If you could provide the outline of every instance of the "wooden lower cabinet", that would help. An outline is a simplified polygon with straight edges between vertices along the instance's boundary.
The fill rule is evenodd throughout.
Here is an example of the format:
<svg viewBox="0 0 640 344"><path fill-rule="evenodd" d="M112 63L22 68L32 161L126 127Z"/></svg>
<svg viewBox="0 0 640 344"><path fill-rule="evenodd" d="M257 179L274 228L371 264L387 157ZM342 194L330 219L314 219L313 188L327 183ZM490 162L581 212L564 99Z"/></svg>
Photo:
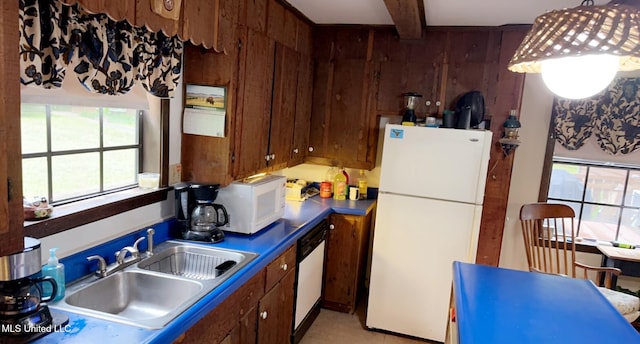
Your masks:
<svg viewBox="0 0 640 344"><path fill-rule="evenodd" d="M294 294L295 268L289 270L285 275L259 302L257 343L265 344L276 343L289 343L292 330L292 325Z"/></svg>
<svg viewBox="0 0 640 344"><path fill-rule="evenodd" d="M330 229L327 236L327 249L325 263L325 271L322 298L322 307L341 312L351 313L355 311L360 294L363 287L362 283L365 275L368 253L372 214L370 211L366 216L361 216L338 214L331 214L330 219Z"/></svg>
<svg viewBox="0 0 640 344"><path fill-rule="evenodd" d="M292 330L294 299L296 245L294 244L266 267L253 277L202 319L177 339L174 344L203 343L238 344L262 344L289 343Z"/></svg>
<svg viewBox="0 0 640 344"><path fill-rule="evenodd" d="M187 344L192 343L196 344L203 343L221 343L229 333L237 327L241 319L251 313L255 313L256 306L264 294L265 270L262 270L254 276L213 310L176 340L174 343Z"/></svg>
<svg viewBox="0 0 640 344"><path fill-rule="evenodd" d="M235 344L256 343L257 333L257 320L258 314L255 306L250 311L241 318L239 322L228 335L224 338L220 344Z"/></svg>

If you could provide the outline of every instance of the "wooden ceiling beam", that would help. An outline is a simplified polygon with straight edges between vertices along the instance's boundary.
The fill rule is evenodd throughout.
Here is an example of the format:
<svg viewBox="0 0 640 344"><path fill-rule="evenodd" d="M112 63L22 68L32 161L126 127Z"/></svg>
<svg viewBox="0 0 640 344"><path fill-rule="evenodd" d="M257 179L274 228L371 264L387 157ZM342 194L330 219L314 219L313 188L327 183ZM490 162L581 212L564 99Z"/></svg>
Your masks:
<svg viewBox="0 0 640 344"><path fill-rule="evenodd" d="M424 17L424 12L422 4L422 0L384 0L386 6L389 12L401 39L420 39L422 36Z"/></svg>

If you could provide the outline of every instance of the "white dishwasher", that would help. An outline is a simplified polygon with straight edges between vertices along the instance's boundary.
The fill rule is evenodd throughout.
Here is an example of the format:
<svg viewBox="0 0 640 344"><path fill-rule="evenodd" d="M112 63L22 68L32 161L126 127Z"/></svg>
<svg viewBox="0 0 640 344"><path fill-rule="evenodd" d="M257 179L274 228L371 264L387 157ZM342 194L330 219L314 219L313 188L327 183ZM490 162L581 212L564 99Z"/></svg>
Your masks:
<svg viewBox="0 0 640 344"><path fill-rule="evenodd" d="M293 332L291 338L292 343L298 343L311 325L319 313L320 309L320 301L322 290L325 252L325 237L328 226L328 222L324 219L297 242L297 269L295 293Z"/></svg>

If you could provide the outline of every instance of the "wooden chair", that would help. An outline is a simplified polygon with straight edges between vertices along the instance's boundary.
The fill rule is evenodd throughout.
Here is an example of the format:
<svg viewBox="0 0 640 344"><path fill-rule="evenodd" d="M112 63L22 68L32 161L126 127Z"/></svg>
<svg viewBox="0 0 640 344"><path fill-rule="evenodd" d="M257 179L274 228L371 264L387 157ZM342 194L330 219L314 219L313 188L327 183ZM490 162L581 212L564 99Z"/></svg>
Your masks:
<svg viewBox="0 0 640 344"><path fill-rule="evenodd" d="M639 314L640 300L635 296L611 290L611 284L612 276L617 276L621 274L620 269L607 267L596 267L583 264L576 260L574 221L575 213L572 208L563 204L534 203L522 205L520 212L520 218L527 259L530 271L562 275L577 278L589 279L588 272L592 271L596 273L596 281L600 281L604 273L604 288L598 287L601 292L630 322L635 320Z"/></svg>

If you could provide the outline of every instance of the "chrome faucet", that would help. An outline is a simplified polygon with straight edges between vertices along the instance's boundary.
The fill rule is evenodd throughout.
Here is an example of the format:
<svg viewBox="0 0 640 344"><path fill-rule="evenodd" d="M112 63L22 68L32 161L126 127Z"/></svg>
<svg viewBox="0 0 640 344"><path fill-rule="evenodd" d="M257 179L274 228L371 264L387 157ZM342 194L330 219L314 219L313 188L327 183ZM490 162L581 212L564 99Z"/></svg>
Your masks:
<svg viewBox="0 0 640 344"><path fill-rule="evenodd" d="M129 246L127 246L116 252L116 263L120 265L124 264L127 253L127 252L130 253L130 257L127 261L127 262L131 260L137 259L139 256L139 252L135 247Z"/></svg>
<svg viewBox="0 0 640 344"><path fill-rule="evenodd" d="M103 257L96 255L94 255L87 257L87 261L98 260L98 268L95 273L99 277L105 277L111 275L111 274L135 263L143 259L140 255L138 247L139 243L146 238L142 237L136 240L132 246L127 246L123 248L115 253L116 259L115 263L108 265ZM129 258L127 258L127 253L129 253Z"/></svg>
<svg viewBox="0 0 640 344"><path fill-rule="evenodd" d="M132 246L127 246L123 248L115 253L116 257L116 262L119 266L124 264L129 265L138 261L141 259L138 247L139 243L146 239L142 237L136 240ZM125 259L128 251L130 254L130 259Z"/></svg>
<svg viewBox="0 0 640 344"><path fill-rule="evenodd" d="M105 261L103 257L97 255L93 255L88 257L87 256L87 261L98 260L98 268L95 273L98 277L106 277L107 275L107 266Z"/></svg>

